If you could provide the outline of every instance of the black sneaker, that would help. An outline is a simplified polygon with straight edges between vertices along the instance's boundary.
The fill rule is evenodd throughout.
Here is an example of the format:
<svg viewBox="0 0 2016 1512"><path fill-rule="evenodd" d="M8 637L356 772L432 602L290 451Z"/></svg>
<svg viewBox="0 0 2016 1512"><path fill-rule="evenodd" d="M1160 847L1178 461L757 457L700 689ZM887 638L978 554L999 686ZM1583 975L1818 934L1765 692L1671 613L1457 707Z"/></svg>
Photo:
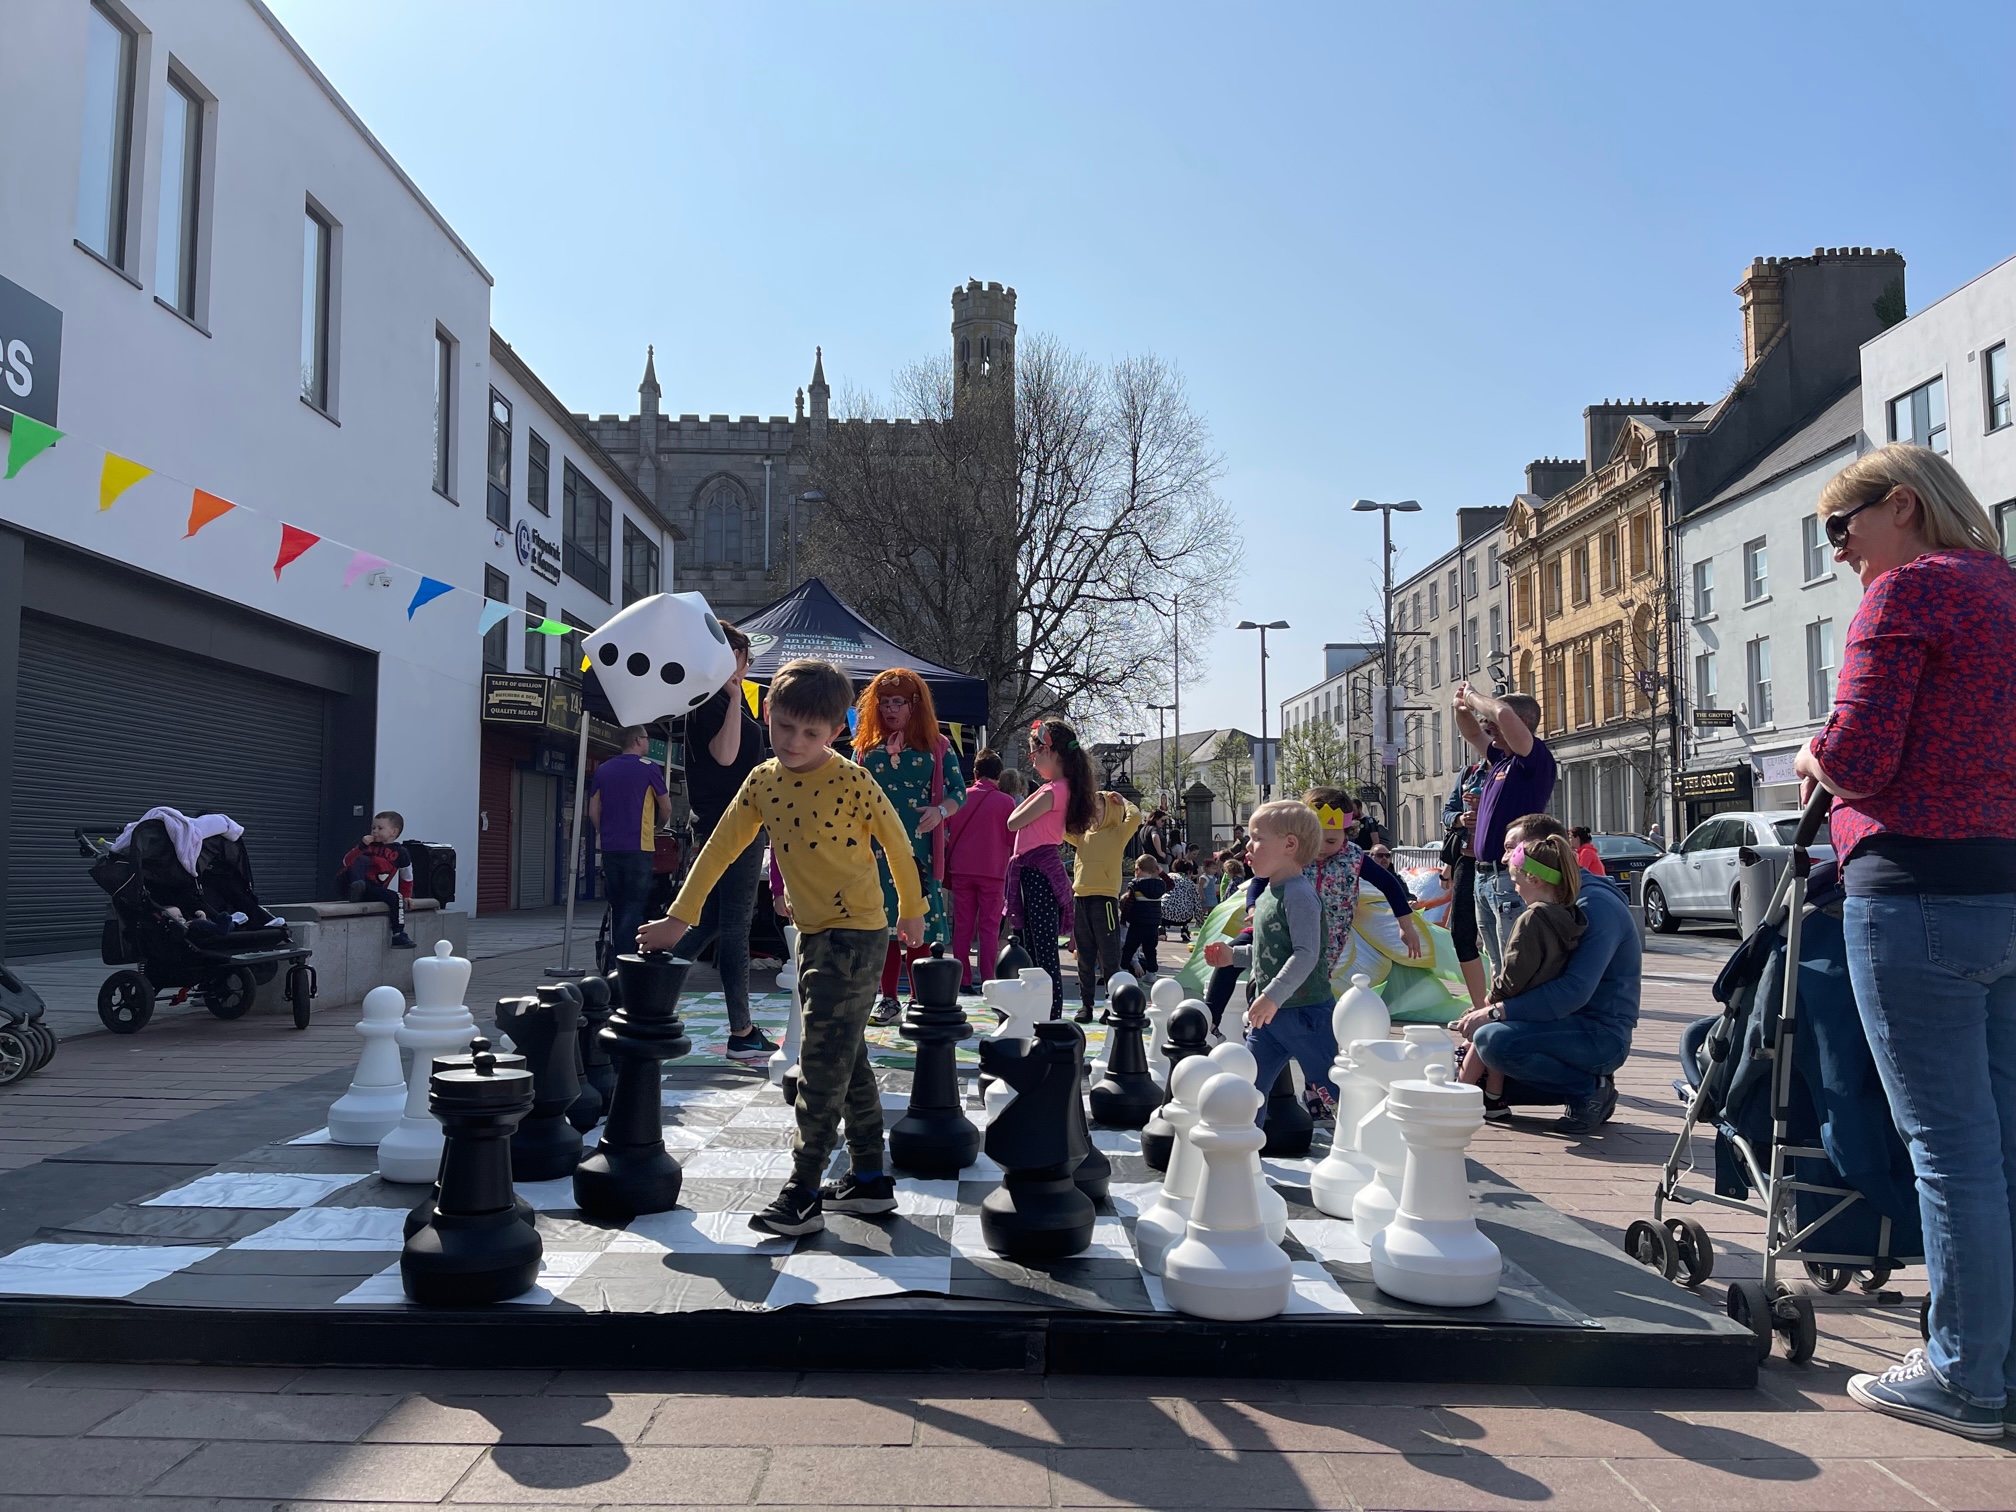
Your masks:
<svg viewBox="0 0 2016 1512"><path fill-rule="evenodd" d="M1552 1126L1555 1131L1566 1134L1585 1134L1594 1132L1607 1122L1615 1111L1617 1095L1613 1082L1607 1077L1602 1079L1598 1091L1590 1098L1569 1104L1563 1117Z"/></svg>
<svg viewBox="0 0 2016 1512"><path fill-rule="evenodd" d="M389 943L392 949L416 949L416 942L402 929L392 935Z"/></svg>
<svg viewBox="0 0 2016 1512"><path fill-rule="evenodd" d="M897 1023L902 1015L901 1005L894 996L883 996L869 1015L869 1023L878 1026L885 1026Z"/></svg>
<svg viewBox="0 0 2016 1512"><path fill-rule="evenodd" d="M760 1027L752 1025L747 1035L730 1035L724 1051L726 1058L735 1061L749 1063L766 1061L777 1047L768 1039Z"/></svg>
<svg viewBox="0 0 2016 1512"><path fill-rule="evenodd" d="M752 1229L788 1237L793 1237L822 1230L824 1226L821 1199L817 1191L793 1184L785 1186L768 1207L750 1217L749 1225Z"/></svg>
<svg viewBox="0 0 2016 1512"><path fill-rule="evenodd" d="M1510 1105L1501 1097L1494 1097L1487 1092L1483 1096L1483 1117L1486 1122L1495 1123L1509 1122L1511 1114Z"/></svg>
<svg viewBox="0 0 2016 1512"><path fill-rule="evenodd" d="M885 1173L864 1179L849 1173L838 1181L822 1185L817 1196L819 1205L838 1213L866 1216L884 1215L895 1211L897 1204L893 1177Z"/></svg>
<svg viewBox="0 0 2016 1512"><path fill-rule="evenodd" d="M1079 1008L1074 1016L1074 1021L1079 1024L1088 1024L1095 1021L1095 1011L1090 1005L1084 1005Z"/></svg>

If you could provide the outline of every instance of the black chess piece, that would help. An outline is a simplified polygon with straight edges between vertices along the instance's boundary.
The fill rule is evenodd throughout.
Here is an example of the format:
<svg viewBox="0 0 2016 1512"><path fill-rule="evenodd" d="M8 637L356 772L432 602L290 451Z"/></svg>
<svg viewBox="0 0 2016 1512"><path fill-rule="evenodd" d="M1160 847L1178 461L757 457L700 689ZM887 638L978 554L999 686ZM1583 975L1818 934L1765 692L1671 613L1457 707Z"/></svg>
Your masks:
<svg viewBox="0 0 2016 1512"><path fill-rule="evenodd" d="M1112 1169L1109 1157L1093 1140L1082 1091L1072 1102L1073 1116L1085 1140L1086 1154L1073 1169L1072 1178L1078 1189L1095 1204L1108 1200Z"/></svg>
<svg viewBox="0 0 2016 1512"><path fill-rule="evenodd" d="M958 1002L962 964L945 956L943 944L933 943L929 958L913 960L910 966L914 995L903 1033L918 1046L908 1109L889 1132L890 1157L896 1167L925 1177L946 1178L971 1165L980 1150L981 1134L962 1112L956 1071L955 1046L973 1032Z"/></svg>
<svg viewBox="0 0 2016 1512"><path fill-rule="evenodd" d="M1208 1053L1209 1015L1203 1008L1185 1003L1170 1014L1163 1052L1172 1077L1176 1065L1189 1057ZM1162 1115L1159 1107L1143 1129L1141 1143L1144 1160L1151 1169L1165 1173L1173 1148L1175 1130Z"/></svg>
<svg viewBox="0 0 2016 1512"><path fill-rule="evenodd" d="M1150 1073L1142 1033L1146 1025L1146 995L1138 985L1126 985L1113 995L1111 1020L1107 1032L1108 1057L1105 1076L1089 1090L1090 1114L1098 1123L1137 1130L1147 1124L1163 1101L1162 1091Z"/></svg>
<svg viewBox="0 0 2016 1512"><path fill-rule="evenodd" d="M1294 1158L1308 1154L1312 1144L1314 1125L1313 1118L1295 1091L1291 1067L1284 1064L1270 1091L1265 1104L1263 1123L1265 1139L1261 1155Z"/></svg>
<svg viewBox="0 0 2016 1512"><path fill-rule="evenodd" d="M661 1063L687 1054L692 1047L677 1013L677 998L691 964L663 952L618 956L617 970L622 979L622 1005L602 1032L602 1040L618 1067L616 1087L597 1149L580 1162L573 1175L577 1208L593 1217L624 1221L641 1214L670 1210L676 1206L684 1172L663 1145Z"/></svg>
<svg viewBox="0 0 2016 1512"><path fill-rule="evenodd" d="M590 1030L585 1013L586 996L580 983L564 980L557 985L576 1006L579 1016L576 1031L573 1036L573 1069L579 1092L566 1111L566 1119L579 1133L586 1134L601 1120L605 1107L605 1095L586 1078L586 1043Z"/></svg>
<svg viewBox="0 0 2016 1512"><path fill-rule="evenodd" d="M462 1053L433 1057L429 1073L453 1069L470 1069L474 1063L472 1057L477 1054L490 1055L493 1069L527 1070L525 1058L522 1054L495 1051L490 1040L479 1037L470 1042L469 1050ZM441 1182L438 1175L427 1198L410 1211L403 1225L403 1236L409 1239L436 1215L441 1198ZM514 1206L521 1221L528 1225L536 1225L536 1214L531 1204L521 1195L513 1197Z"/></svg>
<svg viewBox="0 0 2016 1512"><path fill-rule="evenodd" d="M985 1139L986 1152L1004 1171L1003 1183L983 1199L980 1218L984 1243L997 1254L1016 1261L1059 1259L1082 1252L1090 1243L1097 1212L1092 1201L1073 1180L1076 1167L1092 1149L1085 1130L1079 1071L1084 1045L1083 1031L1067 1020L1038 1023L1033 1041L983 1039L979 1047L982 1064L993 1075L1015 1089L1015 1097L989 1126Z"/></svg>
<svg viewBox="0 0 2016 1512"><path fill-rule="evenodd" d="M579 1007L560 986L541 984L535 997L504 998L498 1002L494 1023L524 1055L534 1079L534 1105L512 1138L512 1165L515 1178L531 1182L569 1176L582 1157L582 1134L568 1122L567 1113L581 1091L575 1076Z"/></svg>
<svg viewBox="0 0 2016 1512"><path fill-rule="evenodd" d="M590 975L577 983L582 999L582 1021L579 1033L584 1077L597 1091L601 1100L601 1112L605 1114L615 1086L615 1071L600 1036L600 1031L608 1022L614 1007L611 991L606 978Z"/></svg>
<svg viewBox="0 0 2016 1512"><path fill-rule="evenodd" d="M1006 947L999 953L992 976L995 979L1017 980L1021 969L1035 966L1034 962L1017 937L1011 937Z"/></svg>
<svg viewBox="0 0 2016 1512"><path fill-rule="evenodd" d="M404 1241L400 1262L402 1288L415 1303L431 1306L470 1306L501 1302L530 1290L537 1278L544 1246L536 1230L523 1221L514 1200L510 1146L511 1133L533 1106L535 1076L521 1066L499 1065L501 1057L473 1049L464 1066L461 1057L444 1058L429 1075L429 1107L445 1130L438 1198L429 1217Z"/></svg>

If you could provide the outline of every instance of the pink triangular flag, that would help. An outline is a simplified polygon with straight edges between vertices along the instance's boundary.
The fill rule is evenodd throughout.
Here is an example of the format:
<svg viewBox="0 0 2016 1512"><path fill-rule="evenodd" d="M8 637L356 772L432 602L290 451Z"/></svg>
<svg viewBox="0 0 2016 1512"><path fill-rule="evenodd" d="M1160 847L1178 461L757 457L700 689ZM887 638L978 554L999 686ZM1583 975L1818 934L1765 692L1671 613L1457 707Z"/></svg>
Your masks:
<svg viewBox="0 0 2016 1512"><path fill-rule="evenodd" d="M346 590L361 575L392 566L388 560L363 550L357 550L354 555L345 573L342 585Z"/></svg>

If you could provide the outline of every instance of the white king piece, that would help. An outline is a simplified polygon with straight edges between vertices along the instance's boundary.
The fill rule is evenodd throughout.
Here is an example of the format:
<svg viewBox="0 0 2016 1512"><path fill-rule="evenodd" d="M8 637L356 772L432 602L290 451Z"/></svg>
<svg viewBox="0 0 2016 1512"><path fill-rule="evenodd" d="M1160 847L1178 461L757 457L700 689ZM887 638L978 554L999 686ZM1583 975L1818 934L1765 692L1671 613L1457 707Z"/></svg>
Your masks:
<svg viewBox="0 0 2016 1512"><path fill-rule="evenodd" d="M665 593L643 598L613 616L582 643L620 725L646 725L661 718L686 714L706 701L734 672L735 659L721 626L702 594Z"/></svg>

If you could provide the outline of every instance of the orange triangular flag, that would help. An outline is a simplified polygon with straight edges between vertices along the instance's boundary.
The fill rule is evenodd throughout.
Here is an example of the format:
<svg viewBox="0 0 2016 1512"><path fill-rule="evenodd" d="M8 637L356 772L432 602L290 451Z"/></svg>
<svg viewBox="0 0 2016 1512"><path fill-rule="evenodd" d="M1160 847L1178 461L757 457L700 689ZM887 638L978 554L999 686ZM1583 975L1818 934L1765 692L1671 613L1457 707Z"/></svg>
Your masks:
<svg viewBox="0 0 2016 1512"><path fill-rule="evenodd" d="M109 510L120 495L136 483L151 474L154 469L109 452L105 456L101 472L100 495L100 511Z"/></svg>
<svg viewBox="0 0 2016 1512"><path fill-rule="evenodd" d="M192 537L205 526L236 507L233 503L199 488L193 491L192 505L185 538Z"/></svg>

